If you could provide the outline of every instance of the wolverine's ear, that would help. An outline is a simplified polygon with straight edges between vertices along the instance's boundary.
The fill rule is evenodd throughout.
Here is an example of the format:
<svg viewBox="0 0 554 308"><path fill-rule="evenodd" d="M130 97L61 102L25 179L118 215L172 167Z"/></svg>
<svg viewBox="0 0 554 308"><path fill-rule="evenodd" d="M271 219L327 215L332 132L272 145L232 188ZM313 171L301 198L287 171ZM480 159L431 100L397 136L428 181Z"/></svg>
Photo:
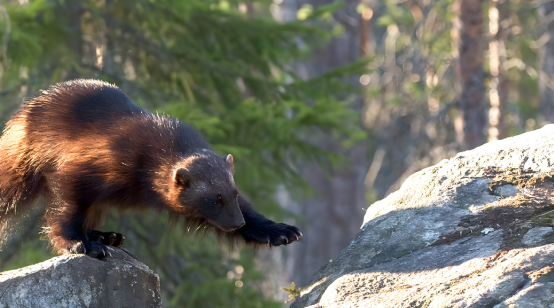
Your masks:
<svg viewBox="0 0 554 308"><path fill-rule="evenodd" d="M234 175L234 169L233 156L230 154L229 153L226 157L226 161L229 165L231 171Z"/></svg>
<svg viewBox="0 0 554 308"><path fill-rule="evenodd" d="M173 178L175 182L176 183L181 185L186 186L188 185L190 180L188 171L186 168L180 167L175 170Z"/></svg>

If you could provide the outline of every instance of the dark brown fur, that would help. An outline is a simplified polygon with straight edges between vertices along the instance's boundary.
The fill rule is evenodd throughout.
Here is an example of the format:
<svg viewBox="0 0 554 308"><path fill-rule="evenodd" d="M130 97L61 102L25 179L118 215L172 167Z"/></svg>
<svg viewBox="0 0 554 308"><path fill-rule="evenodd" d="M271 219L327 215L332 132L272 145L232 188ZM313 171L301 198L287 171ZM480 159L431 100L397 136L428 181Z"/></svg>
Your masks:
<svg viewBox="0 0 554 308"><path fill-rule="evenodd" d="M176 119L152 114L131 102L118 88L103 82L90 80L76 80L55 85L27 103L7 124L0 140L0 234L5 236L12 232L11 227L22 213L28 212L41 196L46 207L43 226L53 248L59 253L83 253L100 258L109 254L104 245L122 246L124 237L118 234L95 231L105 212L109 207L165 210L184 216L193 224L214 227L218 233L233 242L238 240L257 245L278 245L291 243L302 236L296 227L274 222L255 212L247 201L239 195L232 176L232 157L223 158L214 153L209 145L197 131Z"/></svg>

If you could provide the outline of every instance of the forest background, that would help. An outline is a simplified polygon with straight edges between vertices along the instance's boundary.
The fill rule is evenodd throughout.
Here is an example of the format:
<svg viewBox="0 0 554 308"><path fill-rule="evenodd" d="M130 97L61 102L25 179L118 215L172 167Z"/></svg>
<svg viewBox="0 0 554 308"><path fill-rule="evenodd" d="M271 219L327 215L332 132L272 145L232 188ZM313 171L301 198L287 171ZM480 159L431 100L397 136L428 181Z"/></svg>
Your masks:
<svg viewBox="0 0 554 308"><path fill-rule="evenodd" d="M234 154L237 183L259 211L271 218L300 226L305 236L302 242L269 250L230 250L208 235L202 238L186 233L181 224L167 228L166 217L149 213L110 213L103 229L121 232L127 237L125 247L160 275L164 307L282 307L287 294L280 287L305 284L314 272L344 248L358 231L365 211L373 202L395 191L410 174L480 144L533 130L554 121L554 2L546 0L356 0L341 1L323 0L83 0L5 0L0 3L0 118L4 124L23 102L54 83L75 78L96 78L116 84L136 102L152 111L169 114L198 127L220 155ZM40 212L28 216L19 233L0 251L0 271L33 264L52 257L40 235Z"/></svg>

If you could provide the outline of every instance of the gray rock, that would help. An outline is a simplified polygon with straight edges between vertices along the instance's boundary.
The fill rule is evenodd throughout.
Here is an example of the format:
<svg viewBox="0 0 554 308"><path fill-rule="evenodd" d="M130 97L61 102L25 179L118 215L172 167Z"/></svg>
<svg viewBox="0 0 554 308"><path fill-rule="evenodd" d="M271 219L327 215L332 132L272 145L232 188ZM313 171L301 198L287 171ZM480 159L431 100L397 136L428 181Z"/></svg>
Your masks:
<svg viewBox="0 0 554 308"><path fill-rule="evenodd" d="M112 249L112 258L102 261L83 255L65 255L23 268L0 273L0 308L68 307L85 307L89 308L122 307L136 308L145 307L161 307L160 288L159 277L145 265L119 249Z"/></svg>
<svg viewBox="0 0 554 308"><path fill-rule="evenodd" d="M509 197L517 195L521 191L514 185L503 185L505 186L500 186L498 189L498 195L502 197Z"/></svg>
<svg viewBox="0 0 554 308"><path fill-rule="evenodd" d="M524 308L547 307L554 307L554 282L548 282L546 283L541 283L531 284L520 291L512 297L499 304L494 306L494 308Z"/></svg>
<svg viewBox="0 0 554 308"><path fill-rule="evenodd" d="M525 307L523 302L535 303L533 307L550 307L548 298L538 298L536 294L550 290L554 275L549 266L554 262L554 239L544 228L551 225L554 218L554 180L550 177L554 164L554 125L549 125L539 130L503 140L489 143L473 150L460 153L453 158L413 174L398 191L368 208L361 231L338 256L318 270L291 307L491 307L504 304L510 307ZM534 248L526 248L532 237L533 244Z"/></svg>
<svg viewBox="0 0 554 308"><path fill-rule="evenodd" d="M523 244L527 246L533 246L542 243L545 239L554 234L554 229L551 227L537 227L530 229L525 235L522 240Z"/></svg>

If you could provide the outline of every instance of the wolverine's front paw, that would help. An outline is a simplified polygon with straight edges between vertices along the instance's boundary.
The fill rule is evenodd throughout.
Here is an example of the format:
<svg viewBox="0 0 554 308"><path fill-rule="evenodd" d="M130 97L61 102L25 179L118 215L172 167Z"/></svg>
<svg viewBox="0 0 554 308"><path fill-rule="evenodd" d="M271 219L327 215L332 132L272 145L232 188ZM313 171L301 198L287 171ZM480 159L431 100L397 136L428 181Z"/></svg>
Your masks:
<svg viewBox="0 0 554 308"><path fill-rule="evenodd" d="M271 245L273 246L286 245L299 240L303 235L301 231L297 227L281 223L277 223L272 227L275 231L270 233L269 240Z"/></svg>
<svg viewBox="0 0 554 308"><path fill-rule="evenodd" d="M239 230L247 242L270 246L275 246L286 245L298 240L303 237L302 233L297 227L281 223L275 223L262 227L248 226L248 222L244 227Z"/></svg>
<svg viewBox="0 0 554 308"><path fill-rule="evenodd" d="M96 242L88 241L84 241L82 242L78 242L73 246L69 249L70 253L77 254L85 254L91 257L99 259L104 259L111 256L111 252L110 254L109 249L106 245Z"/></svg>

